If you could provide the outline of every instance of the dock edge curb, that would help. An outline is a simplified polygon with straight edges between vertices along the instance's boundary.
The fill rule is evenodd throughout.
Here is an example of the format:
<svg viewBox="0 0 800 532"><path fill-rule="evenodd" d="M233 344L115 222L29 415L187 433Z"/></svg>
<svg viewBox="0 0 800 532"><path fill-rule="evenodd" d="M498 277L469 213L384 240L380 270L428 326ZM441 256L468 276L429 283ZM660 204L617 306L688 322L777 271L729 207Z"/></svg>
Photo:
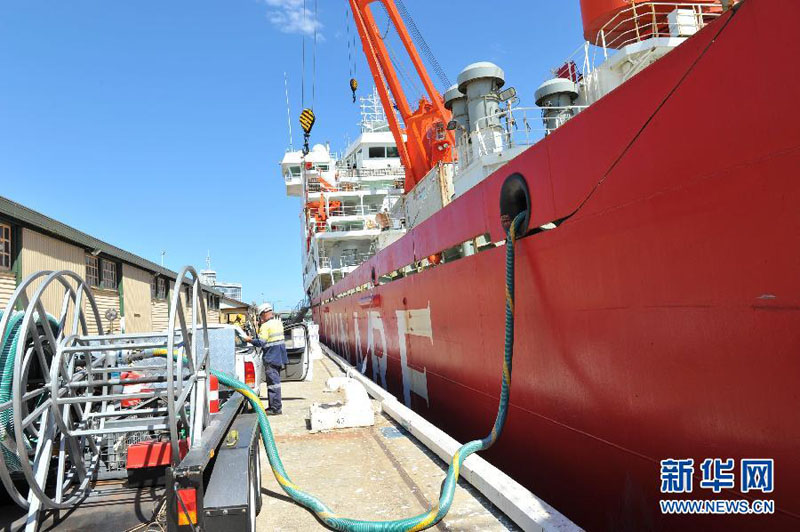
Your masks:
<svg viewBox="0 0 800 532"><path fill-rule="evenodd" d="M467 481L524 531L566 532L583 530L554 508L480 456L472 455L465 460L461 475ZM363 375L348 362L320 341L320 346L324 354L342 368L346 375L357 380L365 386L369 395L380 402L384 412L444 461L448 463L461 444L444 432L404 405L391 394Z"/></svg>

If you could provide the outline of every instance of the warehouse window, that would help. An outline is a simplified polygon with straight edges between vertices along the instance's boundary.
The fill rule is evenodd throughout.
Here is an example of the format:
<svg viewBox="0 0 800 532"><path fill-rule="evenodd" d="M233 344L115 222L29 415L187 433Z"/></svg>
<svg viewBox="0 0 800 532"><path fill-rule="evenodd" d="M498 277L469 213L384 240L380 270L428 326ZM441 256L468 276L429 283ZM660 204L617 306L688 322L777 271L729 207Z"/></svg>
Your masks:
<svg viewBox="0 0 800 532"><path fill-rule="evenodd" d="M101 285L103 289L112 290L117 290L117 265L113 262L104 260L101 262L102 268L102 283Z"/></svg>
<svg viewBox="0 0 800 532"><path fill-rule="evenodd" d="M219 296L216 296L212 294L208 294L208 306L209 310L219 310L220 303L220 299Z"/></svg>
<svg viewBox="0 0 800 532"><path fill-rule="evenodd" d="M97 287L100 285L100 281L99 258L95 256L89 255L88 254L85 256L86 268L86 280L90 286Z"/></svg>
<svg viewBox="0 0 800 532"><path fill-rule="evenodd" d="M11 270L11 227L6 224L0 224L0 270Z"/></svg>
<svg viewBox="0 0 800 532"><path fill-rule="evenodd" d="M158 276L154 276L151 282L151 298L155 300L165 300L167 296L166 285L166 278Z"/></svg>

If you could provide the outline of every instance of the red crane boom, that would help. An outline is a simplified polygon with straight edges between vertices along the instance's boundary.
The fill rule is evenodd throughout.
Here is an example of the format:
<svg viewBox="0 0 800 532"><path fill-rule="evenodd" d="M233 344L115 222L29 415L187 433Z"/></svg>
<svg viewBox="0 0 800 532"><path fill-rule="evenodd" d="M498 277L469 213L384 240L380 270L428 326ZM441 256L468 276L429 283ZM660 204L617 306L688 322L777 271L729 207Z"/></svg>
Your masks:
<svg viewBox="0 0 800 532"><path fill-rule="evenodd" d="M411 38L403 20L393 0L349 0L364 51L403 164L405 168L405 192L410 191L438 162L452 162L453 133L446 127L451 118L450 112L445 109L442 97L433 84ZM420 99L416 109L412 110L398 77L369 5L375 2L382 3L404 46L428 95ZM402 126L397 119L392 102L393 101L403 121Z"/></svg>

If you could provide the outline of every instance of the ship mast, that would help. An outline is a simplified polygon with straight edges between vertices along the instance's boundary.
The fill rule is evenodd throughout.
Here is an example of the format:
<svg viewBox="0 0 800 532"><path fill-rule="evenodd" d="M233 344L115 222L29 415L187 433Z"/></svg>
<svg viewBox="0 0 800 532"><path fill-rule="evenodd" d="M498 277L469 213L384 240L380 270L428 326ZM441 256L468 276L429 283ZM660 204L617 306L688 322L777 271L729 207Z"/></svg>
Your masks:
<svg viewBox="0 0 800 532"><path fill-rule="evenodd" d="M452 162L453 133L445 128L451 118L450 112L445 109L441 94L436 90L414 45L404 22L393 0L349 0L351 8L367 61L402 162L405 167L405 191L410 191L438 162ZM388 51L369 5L379 1L384 7L406 50L427 93L427 97L421 98L416 109L412 109L400 82ZM395 113L395 107L403 121L402 126Z"/></svg>

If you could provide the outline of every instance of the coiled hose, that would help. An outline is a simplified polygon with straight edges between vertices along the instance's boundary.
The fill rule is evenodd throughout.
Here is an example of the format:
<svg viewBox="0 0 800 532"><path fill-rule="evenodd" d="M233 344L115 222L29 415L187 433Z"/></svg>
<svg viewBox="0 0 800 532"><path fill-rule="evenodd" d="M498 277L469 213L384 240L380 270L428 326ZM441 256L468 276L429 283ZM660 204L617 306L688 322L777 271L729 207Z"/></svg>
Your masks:
<svg viewBox="0 0 800 532"><path fill-rule="evenodd" d="M338 516L319 499L301 489L291 481L281 461L266 413L258 396L245 384L223 373L211 370L220 383L236 390L247 398L257 413L261 435L274 476L285 492L296 502L314 512L326 525L335 530L360 532L387 531L418 531L434 526L446 515L450 508L463 461L471 454L490 448L501 435L507 416L511 381L514 335L514 245L526 213L522 212L514 219L507 232L506 260L505 344L501 393L497 416L490 434L484 438L466 443L454 455L441 489L438 504L426 512L413 517L390 521L363 521Z"/></svg>
<svg viewBox="0 0 800 532"><path fill-rule="evenodd" d="M12 311L4 337L0 339L0 404L8 402L12 399L15 360L19 341L26 336L20 329L25 315L25 312ZM14 432L12 409L8 408L0 412L0 449L7 468L12 472L21 471L19 456L5 444L6 439ZM47 318L53 330L58 331L59 325L55 318L48 314ZM23 443L29 451L32 447L31 442L26 440ZM0 309L0 321L2 320L4 312Z"/></svg>

